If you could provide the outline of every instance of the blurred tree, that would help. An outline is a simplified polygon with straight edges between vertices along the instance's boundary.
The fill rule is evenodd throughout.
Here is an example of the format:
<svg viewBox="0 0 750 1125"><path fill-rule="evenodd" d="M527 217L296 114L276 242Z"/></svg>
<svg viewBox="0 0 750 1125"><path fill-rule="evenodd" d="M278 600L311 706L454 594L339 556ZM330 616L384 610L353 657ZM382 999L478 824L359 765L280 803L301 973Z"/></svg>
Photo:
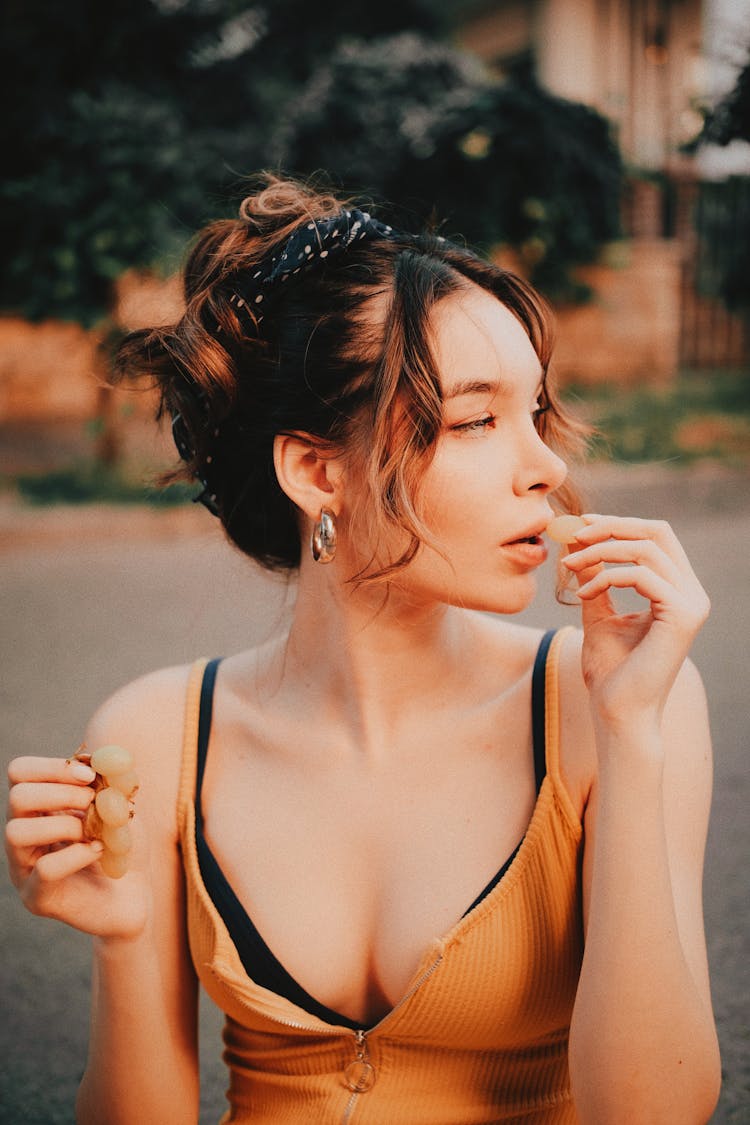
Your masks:
<svg viewBox="0 0 750 1125"><path fill-rule="evenodd" d="M207 198L226 176L223 144L242 118L236 99L242 88L238 57L203 60L201 54L220 38L228 17L192 3L143 0L65 0L7 0L0 16L0 80L5 88L4 147L6 162L0 222L7 264L0 287L0 304L34 318L54 315L93 325L109 312L113 282L125 268L150 264L174 244L175 234L194 225L206 210Z"/></svg>
<svg viewBox="0 0 750 1125"><path fill-rule="evenodd" d="M252 145L253 123L246 113L243 55L254 45L257 17L247 0L216 5L207 0L106 0L7 0L0 13L0 80L2 90L5 173L0 193L0 229L6 262L0 286L0 306L34 319L60 316L97 329L103 349L115 332L111 317L115 280L126 268L147 266L162 258L204 217L211 194L220 191L228 174L223 160ZM116 456L116 433L107 416L111 401L102 378L100 406L104 421L99 454L110 461Z"/></svg>
<svg viewBox="0 0 750 1125"><path fill-rule="evenodd" d="M0 12L0 82L6 167L0 194L0 232L6 261L0 285L0 307L36 319L61 316L98 329L103 341L111 336L114 282L125 269L175 263L189 235L201 222L235 207L245 173L276 163L305 174L324 167L348 187L405 202L418 217L433 209L469 240L489 247L501 239L519 247L537 281L551 292L566 284L570 264L585 259L616 230L618 159L603 120L589 110L549 97L531 82L498 85L468 57L438 42L473 0L381 0L377 5L328 0L324 8L297 0L8 0ZM110 431L101 452L114 456Z"/></svg>
<svg viewBox="0 0 750 1125"><path fill-rule="evenodd" d="M112 283L124 268L150 265L169 256L196 225L225 208L240 176L268 162L267 139L283 106L348 31L375 36L407 25L438 32L457 0L383 0L376 6L329 0L324 11L304 0L137 0L7 0L0 13L0 81L5 109L2 126L6 166L0 197L0 223L6 266L0 286L0 307L17 310L34 319L54 315L93 325L109 312Z"/></svg>
<svg viewBox="0 0 750 1125"><path fill-rule="evenodd" d="M738 74L734 87L710 110L706 113L704 125L700 135L700 141L725 145L736 139L750 141L750 57Z"/></svg>
<svg viewBox="0 0 750 1125"><path fill-rule="evenodd" d="M473 57L413 32L369 41L345 40L314 73L298 99L292 101L278 134L278 162L297 172L321 166L348 186L374 194L376 200L398 200L406 223L435 213L470 242L487 250L502 242L517 248L534 282L555 298L581 295L570 268L593 257L601 243L618 235L622 163L607 122L592 109L554 97L541 89L529 74L525 79L500 83L485 73Z"/></svg>

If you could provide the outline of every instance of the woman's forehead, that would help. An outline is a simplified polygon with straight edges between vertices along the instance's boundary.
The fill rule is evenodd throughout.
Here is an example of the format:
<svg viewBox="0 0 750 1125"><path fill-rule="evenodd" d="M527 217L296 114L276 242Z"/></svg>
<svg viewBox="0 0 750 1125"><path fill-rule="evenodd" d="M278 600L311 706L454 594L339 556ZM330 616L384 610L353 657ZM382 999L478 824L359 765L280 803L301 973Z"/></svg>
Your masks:
<svg viewBox="0 0 750 1125"><path fill-rule="evenodd" d="M543 377L543 369L526 329L514 313L489 292L473 285L442 300L435 306L431 318L432 342L444 399L472 393L509 393L528 382L537 385Z"/></svg>

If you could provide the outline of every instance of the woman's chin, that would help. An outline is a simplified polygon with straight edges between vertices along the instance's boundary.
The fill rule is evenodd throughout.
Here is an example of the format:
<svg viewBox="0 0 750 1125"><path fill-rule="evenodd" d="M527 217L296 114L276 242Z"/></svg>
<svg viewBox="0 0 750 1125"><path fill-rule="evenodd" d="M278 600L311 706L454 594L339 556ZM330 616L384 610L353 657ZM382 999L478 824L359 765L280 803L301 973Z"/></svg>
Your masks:
<svg viewBox="0 0 750 1125"><path fill-rule="evenodd" d="M483 593L472 598L458 592L455 597L450 599L451 604L465 608L501 615L514 615L522 612L530 606L537 594L538 586L536 575L529 574L520 579L509 580L491 594Z"/></svg>

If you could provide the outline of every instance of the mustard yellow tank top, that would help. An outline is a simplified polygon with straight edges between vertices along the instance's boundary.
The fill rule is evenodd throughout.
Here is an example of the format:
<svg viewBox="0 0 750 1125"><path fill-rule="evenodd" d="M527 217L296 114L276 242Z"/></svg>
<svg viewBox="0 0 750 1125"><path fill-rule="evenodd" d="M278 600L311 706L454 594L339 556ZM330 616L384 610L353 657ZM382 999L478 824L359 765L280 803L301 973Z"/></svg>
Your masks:
<svg viewBox="0 0 750 1125"><path fill-rule="evenodd" d="M560 777L558 753L558 663L563 629L551 640L545 676L546 773L525 837L503 878L472 910L427 948L403 998L374 1028L358 1031L327 1023L256 983L248 975L220 915L202 881L196 848L194 804L200 692L205 661L194 664L188 688L179 811L179 830L186 879L188 932L193 963L205 991L226 1015L224 1058L230 1072L229 1107L220 1122L265 1125L574 1125L578 1121L572 1101L567 1064L568 1033L583 952L579 854L583 828Z"/></svg>

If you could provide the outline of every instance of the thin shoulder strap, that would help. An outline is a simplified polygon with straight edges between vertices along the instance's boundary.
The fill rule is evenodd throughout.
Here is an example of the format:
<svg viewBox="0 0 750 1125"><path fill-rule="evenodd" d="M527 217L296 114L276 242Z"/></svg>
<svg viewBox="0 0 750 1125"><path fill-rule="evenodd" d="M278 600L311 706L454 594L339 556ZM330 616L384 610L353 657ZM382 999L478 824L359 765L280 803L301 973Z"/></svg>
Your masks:
<svg viewBox="0 0 750 1125"><path fill-rule="evenodd" d="M547 772L550 777L560 805L574 830L579 833L581 826L579 813L567 789L561 772L560 753L560 714L561 710L560 689L560 655L566 637L574 631L572 626L565 626L557 631L549 644L544 681L545 703L544 722Z"/></svg>
<svg viewBox="0 0 750 1125"><path fill-rule="evenodd" d="M546 682L547 660L551 644L557 630L551 629L544 634L537 651L532 673L532 731L534 762L537 794L540 790L547 770L546 707Z"/></svg>
<svg viewBox="0 0 750 1125"><path fill-rule="evenodd" d="M196 820L198 825L202 830L201 793L206 763L212 718L214 689L218 667L222 658L214 658L206 664L203 673L200 690L196 754L196 771L195 798Z"/></svg>
<svg viewBox="0 0 750 1125"><path fill-rule="evenodd" d="M201 690L204 672L207 662L204 657L195 661L190 670L186 689L183 734L183 745L180 784L178 796L178 820L182 831L188 810L192 809L195 795L196 771L196 760L198 741Z"/></svg>

